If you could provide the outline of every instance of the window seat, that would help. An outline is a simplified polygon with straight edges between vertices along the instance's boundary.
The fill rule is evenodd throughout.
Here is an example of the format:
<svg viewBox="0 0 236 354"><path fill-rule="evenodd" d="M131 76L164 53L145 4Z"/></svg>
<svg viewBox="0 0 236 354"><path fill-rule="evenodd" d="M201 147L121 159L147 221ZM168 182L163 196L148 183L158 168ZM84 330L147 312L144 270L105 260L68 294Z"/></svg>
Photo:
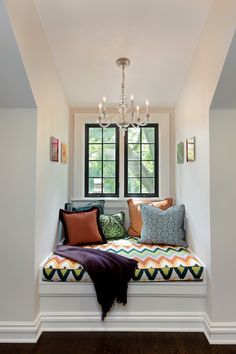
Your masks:
<svg viewBox="0 0 236 354"><path fill-rule="evenodd" d="M183 247L163 245L150 245L138 243L138 239L133 237L128 237L124 239L110 241L106 244L101 245L85 246L87 248L99 249L105 251L115 253L138 261L138 269L136 269L133 279L131 281L141 282L154 281L158 282L167 281L199 281L203 280L204 269L203 265L195 255L190 250ZM41 268L42 273L41 278L43 281L60 282L92 281L88 274L79 263L70 260L51 253Z"/></svg>
<svg viewBox="0 0 236 354"><path fill-rule="evenodd" d="M181 247L144 245L137 242L137 238L128 238L109 242L105 245L96 247L112 252L116 252L127 257L134 258L138 261L138 268L128 286L128 300L126 305L115 304L103 323L101 320L101 309L98 303L94 287L88 275L80 264L50 254L40 267L39 282L39 292L41 319L43 331L184 331L205 331L204 320L207 295L207 285L206 268L198 258L188 249ZM126 217L126 229L130 224L127 200L106 200L105 215L114 214L124 210ZM89 200L80 200L75 203L84 206Z"/></svg>
<svg viewBox="0 0 236 354"><path fill-rule="evenodd" d="M93 284L88 275L78 263L50 254L40 267L39 291L42 326L44 331L96 331L100 330L117 331L147 331L181 331L203 331L202 320L206 304L207 287L203 265L191 251L182 247L144 245L138 243L136 239L128 238L127 239L114 241L102 246L93 246L99 248L106 249L110 252L115 252L128 257L138 259L139 267L136 271L134 278L130 282L128 288L128 301L126 306L115 304L105 320L101 323L101 310L98 304Z"/></svg>

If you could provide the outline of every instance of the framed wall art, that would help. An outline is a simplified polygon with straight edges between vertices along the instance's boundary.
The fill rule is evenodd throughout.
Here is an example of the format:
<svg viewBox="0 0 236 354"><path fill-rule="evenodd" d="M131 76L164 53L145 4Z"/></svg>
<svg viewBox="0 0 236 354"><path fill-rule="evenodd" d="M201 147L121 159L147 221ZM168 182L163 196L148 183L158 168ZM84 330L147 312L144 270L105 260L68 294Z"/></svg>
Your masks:
<svg viewBox="0 0 236 354"><path fill-rule="evenodd" d="M186 160L187 162L194 161L195 161L195 138L193 137L194 138L190 138L186 139Z"/></svg>
<svg viewBox="0 0 236 354"><path fill-rule="evenodd" d="M184 144L185 143L181 142L177 144L177 164L181 164L184 163Z"/></svg>
<svg viewBox="0 0 236 354"><path fill-rule="evenodd" d="M50 140L50 160L54 162L59 162L59 139L54 137L51 137Z"/></svg>
<svg viewBox="0 0 236 354"><path fill-rule="evenodd" d="M61 162L65 164L67 163L67 144L65 143L61 143Z"/></svg>

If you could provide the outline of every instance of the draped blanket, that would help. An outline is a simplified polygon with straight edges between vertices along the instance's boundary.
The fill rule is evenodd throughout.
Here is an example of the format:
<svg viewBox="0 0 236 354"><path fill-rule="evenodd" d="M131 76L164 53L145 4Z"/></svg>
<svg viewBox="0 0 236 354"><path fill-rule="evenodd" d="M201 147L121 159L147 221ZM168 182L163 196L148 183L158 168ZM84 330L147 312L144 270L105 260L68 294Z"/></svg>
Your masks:
<svg viewBox="0 0 236 354"><path fill-rule="evenodd" d="M88 273L94 284L98 302L102 308L102 319L103 321L115 301L124 305L127 303L127 295L128 283L132 277L138 264L136 260L131 259L115 254L108 252L95 249L90 249L76 246L58 245L54 251L55 254L75 261L81 264Z"/></svg>

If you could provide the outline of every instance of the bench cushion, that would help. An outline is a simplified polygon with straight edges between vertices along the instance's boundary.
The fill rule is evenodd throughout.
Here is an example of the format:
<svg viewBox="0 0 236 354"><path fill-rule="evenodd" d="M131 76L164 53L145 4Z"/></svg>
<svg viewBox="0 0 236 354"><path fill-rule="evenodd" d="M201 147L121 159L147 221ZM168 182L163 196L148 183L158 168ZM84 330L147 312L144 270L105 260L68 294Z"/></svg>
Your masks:
<svg viewBox="0 0 236 354"><path fill-rule="evenodd" d="M163 245L150 245L138 243L137 238L128 237L124 239L108 241L108 244L83 246L87 248L93 248L115 253L134 259L138 261L138 269L136 269L135 274L132 281L189 281L202 280L204 267L202 263L191 253L191 251L183 247ZM53 254L51 254L43 265L42 272L42 280L47 281L91 281L91 280L88 274L79 263L67 259Z"/></svg>

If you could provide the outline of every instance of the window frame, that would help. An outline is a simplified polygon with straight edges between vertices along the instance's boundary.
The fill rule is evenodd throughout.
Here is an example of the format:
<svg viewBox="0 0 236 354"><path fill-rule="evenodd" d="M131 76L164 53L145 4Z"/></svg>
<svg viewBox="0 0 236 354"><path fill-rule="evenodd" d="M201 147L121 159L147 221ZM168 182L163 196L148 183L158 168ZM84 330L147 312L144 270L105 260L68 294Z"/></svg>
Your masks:
<svg viewBox="0 0 236 354"><path fill-rule="evenodd" d="M85 150L85 124L90 123L97 123L97 109L91 108L76 108L72 110L71 116L69 154L69 177L69 200L85 202L97 200L102 198L96 197L85 197L85 166L84 162ZM152 118L151 123L159 123L159 194L158 199L162 199L169 195L173 195L174 191L175 145L173 133L173 113L171 109L156 110L151 113ZM120 155L119 159L120 163L119 168L120 172L119 177L120 184L118 197L102 197L107 201L107 205L113 205L113 210L118 210L119 206L126 202L130 198L124 197L124 188L123 184L124 174L124 163L123 159L124 153L124 138L120 132ZM116 114L116 109L111 110L111 114ZM142 199L140 196L138 199Z"/></svg>
<svg viewBox="0 0 236 354"><path fill-rule="evenodd" d="M154 193L129 193L128 190L128 136L128 128L126 132L125 131L124 144L124 197L128 197L126 198L133 197L141 198L158 197L159 195L159 124L157 123L151 123L146 126L140 127L141 129L147 127L151 127L155 128L154 137L155 135L154 143L155 159L153 160L155 165L154 166L154 176L155 180L154 189ZM140 181L142 177L141 159L136 161L140 161ZM136 144L139 144L142 146L142 141L139 141L141 142ZM142 139L142 134L140 134L140 138ZM140 185L140 190L141 188L141 183Z"/></svg>
<svg viewBox="0 0 236 354"><path fill-rule="evenodd" d="M119 197L119 157L120 153L119 134L119 129L115 124L111 124L108 128L101 128L100 125L95 123L85 123L85 145L84 149L85 155L84 154L85 170L85 174L84 193L85 197L97 197L101 198L112 197ZM102 163L102 173L101 177L97 177L102 179L102 183L104 178L103 173L103 145L109 143L104 143L103 140L103 129L115 128L116 135L115 138L115 150L116 148L115 155L115 193L89 193L89 139L89 128L100 128L102 129L102 160L94 160L97 161L101 161ZM103 187L103 182L102 185Z"/></svg>

